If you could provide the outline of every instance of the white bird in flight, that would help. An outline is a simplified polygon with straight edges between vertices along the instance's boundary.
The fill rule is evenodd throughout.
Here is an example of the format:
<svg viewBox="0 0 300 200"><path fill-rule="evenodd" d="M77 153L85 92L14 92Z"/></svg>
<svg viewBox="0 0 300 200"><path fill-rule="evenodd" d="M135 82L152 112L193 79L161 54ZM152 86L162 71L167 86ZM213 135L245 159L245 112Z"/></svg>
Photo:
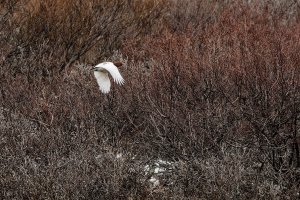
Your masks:
<svg viewBox="0 0 300 200"><path fill-rule="evenodd" d="M94 71L94 75L96 79L99 86L100 91L104 93L104 94L109 93L111 85L111 83L108 74L110 74L115 82L118 84L122 85L125 82L119 71L117 67L123 66L121 62L114 62L116 63L110 62L104 62L95 66L92 70Z"/></svg>

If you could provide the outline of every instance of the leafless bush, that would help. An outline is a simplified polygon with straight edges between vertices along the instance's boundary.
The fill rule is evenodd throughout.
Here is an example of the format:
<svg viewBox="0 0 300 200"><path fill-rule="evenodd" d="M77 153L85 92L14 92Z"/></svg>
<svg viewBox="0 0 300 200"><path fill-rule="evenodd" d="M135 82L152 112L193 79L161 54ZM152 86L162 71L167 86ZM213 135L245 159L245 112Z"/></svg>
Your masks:
<svg viewBox="0 0 300 200"><path fill-rule="evenodd" d="M244 1L236 1L232 4L226 4L219 1L191 1L184 12L179 9L180 1L94 1L89 3L80 1L28 1L4 2L3 13L7 13L2 24L1 42L12 36L10 41L2 47L0 67L1 131L1 171L0 176L1 198L102 199L152 199L187 199L214 198L218 199L279 198L298 199L300 157L299 153L300 75L298 10L295 6L291 18L280 18L275 10L280 8L269 4L251 4ZM107 59L126 59L127 65L120 69L126 81L125 85L121 87L114 85L111 94L105 95L101 94L87 64L96 63L103 55ZM149 177L143 167L157 159L163 159L175 165L168 172L160 175L160 185L153 187L149 186ZM66 67L70 70L58 72ZM111 57L113 50L119 50ZM73 64L79 60L80 65Z"/></svg>
<svg viewBox="0 0 300 200"><path fill-rule="evenodd" d="M32 51L41 54L41 57L51 61L57 61L49 66L39 66L38 68L47 69L51 71L63 70L81 58L87 62L93 63L98 62L99 58L109 55L120 46L122 40L126 37L137 37L149 32L158 26L164 7L164 1L149 1L145 2L137 1L103 0L89 2L77 1L63 1L59 0L53 1L44 1L29 0L25 1L18 1L17 5L19 10L15 11L9 20L13 30L9 33L13 36L14 40L5 46L11 46L11 51L4 57L8 60L16 54L24 53L27 56L32 56Z"/></svg>

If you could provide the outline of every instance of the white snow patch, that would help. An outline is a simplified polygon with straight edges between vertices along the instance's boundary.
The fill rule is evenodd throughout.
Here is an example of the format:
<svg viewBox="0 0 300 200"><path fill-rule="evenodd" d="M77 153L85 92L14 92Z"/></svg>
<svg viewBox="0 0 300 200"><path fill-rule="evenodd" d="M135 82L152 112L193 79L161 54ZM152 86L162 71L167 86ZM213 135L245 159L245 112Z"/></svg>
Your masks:
<svg viewBox="0 0 300 200"><path fill-rule="evenodd" d="M144 169L145 175L150 176L148 180L152 187L156 187L160 185L160 176L164 175L164 174L173 170L174 170L175 166L174 167L174 162L167 161L160 159L159 159L150 164L148 164L144 166Z"/></svg>

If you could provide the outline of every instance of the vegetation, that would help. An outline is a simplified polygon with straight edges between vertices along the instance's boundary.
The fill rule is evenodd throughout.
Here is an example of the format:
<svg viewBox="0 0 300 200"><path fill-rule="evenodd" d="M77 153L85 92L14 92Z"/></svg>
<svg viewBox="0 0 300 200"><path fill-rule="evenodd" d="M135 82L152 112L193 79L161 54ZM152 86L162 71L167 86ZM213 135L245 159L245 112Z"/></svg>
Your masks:
<svg viewBox="0 0 300 200"><path fill-rule="evenodd" d="M0 6L0 188L0 199L250 199L299 199L300 182L300 4L293 0L276 1L214 0L95 0L88 1L74 0L0 0ZM120 69L127 84L121 87L114 85L111 93L104 95L99 92L96 81L90 71L91 66L105 60L124 60L127 66ZM145 168L159 158L173 164L167 172L158 175L159 185L151 185L149 173L145 173Z"/></svg>

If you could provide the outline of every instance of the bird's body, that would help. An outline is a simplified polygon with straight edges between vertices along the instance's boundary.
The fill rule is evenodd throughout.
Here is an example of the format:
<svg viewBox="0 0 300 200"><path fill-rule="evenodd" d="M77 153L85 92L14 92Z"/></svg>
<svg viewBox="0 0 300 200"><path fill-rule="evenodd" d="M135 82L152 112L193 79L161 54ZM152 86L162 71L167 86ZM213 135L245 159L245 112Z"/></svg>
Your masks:
<svg viewBox="0 0 300 200"><path fill-rule="evenodd" d="M122 85L124 82L124 80L119 71L117 67L118 66L122 65L121 63L105 62L104 62L97 65L93 68L94 74L95 77L99 86L100 91L106 94L107 93L110 91L111 84L110 81L108 74L110 74L115 82L118 84Z"/></svg>

